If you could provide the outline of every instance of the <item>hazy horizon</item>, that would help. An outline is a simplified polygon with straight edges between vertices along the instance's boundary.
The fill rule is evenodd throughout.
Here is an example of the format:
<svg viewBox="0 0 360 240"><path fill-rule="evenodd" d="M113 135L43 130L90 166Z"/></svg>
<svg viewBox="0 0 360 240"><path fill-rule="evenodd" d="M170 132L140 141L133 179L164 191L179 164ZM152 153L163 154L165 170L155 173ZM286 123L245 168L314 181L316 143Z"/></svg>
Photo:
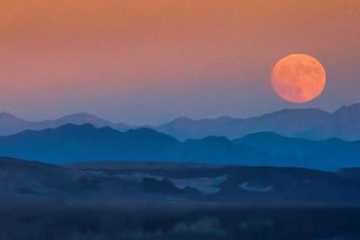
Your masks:
<svg viewBox="0 0 360 240"><path fill-rule="evenodd" d="M154 126L165 124L174 120L182 118L187 118L193 120L216 119L224 117L228 117L236 119L244 119L262 116L263 115L272 113L284 110L301 109L316 109L331 113L335 112L337 110L342 107L348 107L356 104L360 104L360 103L356 103L340 105L339 107L331 108L331 110L328 110L315 107L305 107L304 104L296 104L298 105L291 104L287 104L291 107L280 108L273 111L264 112L254 115L245 116L223 115L219 116L201 117L202 116L194 117L184 115L180 115L176 117L166 120L158 122L143 122L137 123L122 121L123 120L110 119L98 114L91 112L83 111L66 113L62 115L55 115L54 117L34 118L29 118L25 116L11 112L7 111L1 111L0 109L0 114L6 113L19 118L23 120L30 121L36 121L34 122L40 121L55 120L63 117L80 114L88 114L97 117L115 124L118 123L122 123L135 126L147 125Z"/></svg>

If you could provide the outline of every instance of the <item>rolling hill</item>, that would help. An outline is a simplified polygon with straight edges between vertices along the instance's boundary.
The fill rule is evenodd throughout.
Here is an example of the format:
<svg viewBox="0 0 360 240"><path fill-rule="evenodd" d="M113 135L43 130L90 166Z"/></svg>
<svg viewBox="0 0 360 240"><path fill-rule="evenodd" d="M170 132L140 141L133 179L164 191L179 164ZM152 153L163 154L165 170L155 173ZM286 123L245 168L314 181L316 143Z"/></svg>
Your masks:
<svg viewBox="0 0 360 240"><path fill-rule="evenodd" d="M256 167L234 166L214 166L210 168L195 167L185 168L168 167L162 168L160 162L158 168L119 168L105 169L93 167L87 168L68 167L67 168L45 163L8 158L0 158L0 195L3 200L10 199L18 201L56 201L60 200L66 202L120 203L124 201L139 202L153 201L172 202L202 202L275 205L302 204L360 204L360 192L359 171L355 169L342 169L336 172L327 172L298 168ZM92 162L87 162L89 167Z"/></svg>

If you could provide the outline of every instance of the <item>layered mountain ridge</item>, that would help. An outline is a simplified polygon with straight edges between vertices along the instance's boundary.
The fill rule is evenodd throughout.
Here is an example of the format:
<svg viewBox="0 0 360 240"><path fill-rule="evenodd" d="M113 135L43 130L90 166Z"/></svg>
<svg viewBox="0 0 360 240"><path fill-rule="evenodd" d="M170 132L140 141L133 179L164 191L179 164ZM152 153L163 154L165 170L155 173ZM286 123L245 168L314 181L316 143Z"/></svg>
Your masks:
<svg viewBox="0 0 360 240"><path fill-rule="evenodd" d="M280 134L284 136L314 140L318 140L332 138L340 138L346 140L360 140L360 104L352 104L354 105L341 107L333 113L329 113L318 109L286 109L252 118L240 119L228 117L222 117L214 119L193 120L188 118L179 118L169 123L156 127L157 130L181 139L187 139L202 138L208 136L224 136L228 138L233 139L245 136L249 134L260 132L272 132Z"/></svg>
<svg viewBox="0 0 360 240"><path fill-rule="evenodd" d="M275 133L266 132L253 134L233 140L222 137L208 137L201 139L180 141L168 135L146 128L133 129L123 132L107 127L97 128L90 124L80 125L67 124L57 128L37 131L29 130L13 135L0 137L0 156L43 161L50 163L69 163L89 161L115 160L120 161L153 161L205 163L218 164L228 164L256 166L298 167L327 170L335 170L346 167L360 167L360 141L350 142L335 138L317 141L284 137Z"/></svg>
<svg viewBox="0 0 360 240"><path fill-rule="evenodd" d="M189 118L183 117L174 120L168 123L156 126L147 126L153 129L167 134L181 140L190 139L197 139L212 136L223 136L232 139L240 138L249 134L261 132L273 132L284 136L314 140L319 140L331 138L338 138L349 141L360 140L360 103L349 106L344 106L332 113L317 109L286 109L266 114L256 117L240 119L229 117L221 117L213 119L208 119L194 120ZM62 125L69 124L81 125L89 123L97 127L103 127L107 126L117 130L124 131L139 127L122 123L113 123L88 113L78 113L69 115L58 119L39 121L30 121L24 120L8 113L4 112L0 114L0 136L16 134L25 130L41 130L49 128L56 128Z"/></svg>

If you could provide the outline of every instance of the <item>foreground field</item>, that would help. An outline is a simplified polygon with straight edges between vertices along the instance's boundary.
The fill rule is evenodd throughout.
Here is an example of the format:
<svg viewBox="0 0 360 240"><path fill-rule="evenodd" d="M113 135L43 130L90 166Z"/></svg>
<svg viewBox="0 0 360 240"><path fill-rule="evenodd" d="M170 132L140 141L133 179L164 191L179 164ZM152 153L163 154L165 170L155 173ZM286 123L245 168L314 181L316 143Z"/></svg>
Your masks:
<svg viewBox="0 0 360 240"><path fill-rule="evenodd" d="M322 207L241 207L226 205L214 205L200 206L195 204L155 203L136 205L115 206L97 205L79 206L56 203L46 203L40 204L23 204L9 205L3 204L0 210L0 239L5 240L103 240L107 239L116 240L124 239L129 240L159 240L180 239L193 240L209 239L276 240L319 240L332 239L351 240L360 239L360 208Z"/></svg>

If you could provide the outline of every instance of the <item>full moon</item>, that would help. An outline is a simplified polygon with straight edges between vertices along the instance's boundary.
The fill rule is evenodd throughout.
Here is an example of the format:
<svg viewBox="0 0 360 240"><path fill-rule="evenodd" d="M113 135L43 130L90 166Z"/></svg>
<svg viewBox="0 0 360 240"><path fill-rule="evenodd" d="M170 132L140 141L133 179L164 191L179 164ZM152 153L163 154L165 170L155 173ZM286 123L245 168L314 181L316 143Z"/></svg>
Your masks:
<svg viewBox="0 0 360 240"><path fill-rule="evenodd" d="M279 97L287 101L295 103L303 103L308 102L316 98L323 92L326 82L326 73L322 64L316 58L303 54L292 54L281 59L277 62L272 71L271 83L274 90Z"/></svg>

